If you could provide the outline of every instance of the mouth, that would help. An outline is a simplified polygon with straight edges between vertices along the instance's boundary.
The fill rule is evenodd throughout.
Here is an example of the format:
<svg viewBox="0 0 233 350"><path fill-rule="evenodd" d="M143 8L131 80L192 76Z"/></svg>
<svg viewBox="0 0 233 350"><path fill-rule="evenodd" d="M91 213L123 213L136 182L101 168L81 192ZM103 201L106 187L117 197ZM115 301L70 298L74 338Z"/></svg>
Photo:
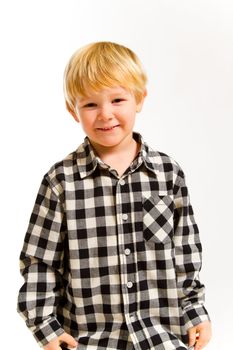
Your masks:
<svg viewBox="0 0 233 350"><path fill-rule="evenodd" d="M97 130L106 131L110 131L119 126L120 125L114 125L116 126L101 128L97 128Z"/></svg>

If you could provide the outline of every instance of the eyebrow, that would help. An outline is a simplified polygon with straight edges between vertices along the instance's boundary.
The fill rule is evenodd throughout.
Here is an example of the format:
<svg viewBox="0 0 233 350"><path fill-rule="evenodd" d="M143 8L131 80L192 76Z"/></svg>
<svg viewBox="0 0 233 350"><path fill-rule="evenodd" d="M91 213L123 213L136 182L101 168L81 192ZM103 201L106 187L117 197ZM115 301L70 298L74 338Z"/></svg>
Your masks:
<svg viewBox="0 0 233 350"><path fill-rule="evenodd" d="M127 92L123 92L121 91L117 92L117 91L112 93L108 96L111 98L118 96L119 97L124 97L128 96L129 93ZM95 99L95 97L91 96L86 96L88 97L83 97L78 100L79 103L82 103L89 100Z"/></svg>

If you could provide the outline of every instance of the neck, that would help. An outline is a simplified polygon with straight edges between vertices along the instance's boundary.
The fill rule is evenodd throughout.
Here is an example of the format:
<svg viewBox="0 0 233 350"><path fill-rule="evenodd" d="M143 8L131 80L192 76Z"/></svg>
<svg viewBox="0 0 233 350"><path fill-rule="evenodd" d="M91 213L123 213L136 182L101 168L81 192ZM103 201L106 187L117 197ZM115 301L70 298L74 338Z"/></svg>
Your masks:
<svg viewBox="0 0 233 350"><path fill-rule="evenodd" d="M119 144L112 146L108 147L93 143L92 141L91 143L97 154L102 160L105 158L113 157L126 154L133 153L137 154L138 147L140 146L133 138L131 133L125 140Z"/></svg>

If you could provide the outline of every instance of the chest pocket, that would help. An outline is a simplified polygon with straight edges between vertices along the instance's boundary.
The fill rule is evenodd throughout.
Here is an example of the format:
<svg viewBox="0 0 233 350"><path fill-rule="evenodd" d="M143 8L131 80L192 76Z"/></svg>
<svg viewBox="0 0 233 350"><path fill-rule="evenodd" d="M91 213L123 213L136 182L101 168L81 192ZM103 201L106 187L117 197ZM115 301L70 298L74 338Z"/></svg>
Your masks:
<svg viewBox="0 0 233 350"><path fill-rule="evenodd" d="M173 218L174 204L172 195L154 195L153 197L143 198L143 233L145 240L152 240L156 243L161 243L165 244L170 242L173 234Z"/></svg>

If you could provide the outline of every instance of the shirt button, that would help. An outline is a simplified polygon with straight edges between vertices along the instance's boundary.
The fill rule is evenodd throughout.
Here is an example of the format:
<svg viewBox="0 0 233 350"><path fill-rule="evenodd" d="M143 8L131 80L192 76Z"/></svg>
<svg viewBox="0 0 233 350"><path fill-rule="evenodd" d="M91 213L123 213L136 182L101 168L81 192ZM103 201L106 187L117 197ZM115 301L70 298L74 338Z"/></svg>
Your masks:
<svg viewBox="0 0 233 350"><path fill-rule="evenodd" d="M133 287L133 283L130 281L128 281L127 284L127 286L129 289Z"/></svg>
<svg viewBox="0 0 233 350"><path fill-rule="evenodd" d="M120 185L123 185L121 186L125 185L125 181L126 180L122 179L119 181Z"/></svg>
<svg viewBox="0 0 233 350"><path fill-rule="evenodd" d="M128 219L128 215L126 214L122 214L122 218L124 221Z"/></svg>
<svg viewBox="0 0 233 350"><path fill-rule="evenodd" d="M130 255L131 251L129 248L126 248L124 252L126 256L127 255Z"/></svg>
<svg viewBox="0 0 233 350"><path fill-rule="evenodd" d="M130 315L130 319L133 323L136 319L136 317L134 315Z"/></svg>

